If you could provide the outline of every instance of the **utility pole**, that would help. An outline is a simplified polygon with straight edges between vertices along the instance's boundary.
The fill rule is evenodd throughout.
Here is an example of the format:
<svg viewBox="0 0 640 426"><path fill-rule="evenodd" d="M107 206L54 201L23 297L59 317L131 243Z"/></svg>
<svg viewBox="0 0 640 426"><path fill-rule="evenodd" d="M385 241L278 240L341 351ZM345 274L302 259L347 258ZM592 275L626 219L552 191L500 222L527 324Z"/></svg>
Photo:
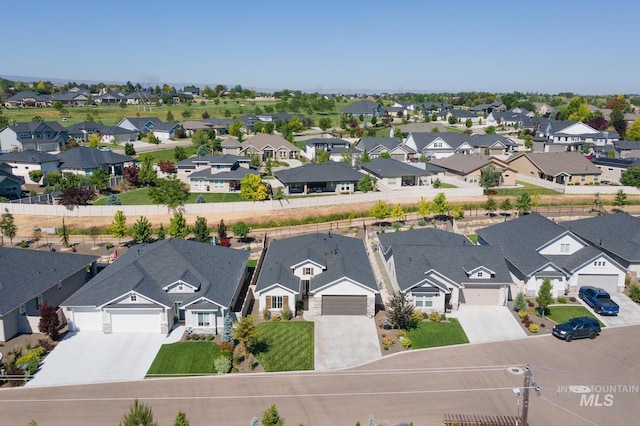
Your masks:
<svg viewBox="0 0 640 426"><path fill-rule="evenodd" d="M529 364L525 365L524 381L523 398L522 421L522 426L528 426L528 420L529 398L529 389L533 387L538 396L540 396L540 388L536 383L530 368Z"/></svg>

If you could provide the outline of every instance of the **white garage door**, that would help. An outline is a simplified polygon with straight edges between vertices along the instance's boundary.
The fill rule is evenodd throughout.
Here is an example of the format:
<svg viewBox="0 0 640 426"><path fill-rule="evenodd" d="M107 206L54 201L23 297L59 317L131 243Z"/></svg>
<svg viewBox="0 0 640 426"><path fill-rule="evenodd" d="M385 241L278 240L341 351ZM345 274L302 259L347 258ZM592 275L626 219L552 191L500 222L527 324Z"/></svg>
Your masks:
<svg viewBox="0 0 640 426"><path fill-rule="evenodd" d="M499 305L500 299L501 289L489 288L464 288L462 290L463 302L469 305Z"/></svg>
<svg viewBox="0 0 640 426"><path fill-rule="evenodd" d="M102 314L100 310L93 309L89 310L78 310L74 309L68 319L69 320L72 331L103 331Z"/></svg>
<svg viewBox="0 0 640 426"><path fill-rule="evenodd" d="M597 288L601 288L610 293L617 293L617 275L606 275L584 274L580 274L578 277L578 287L583 286L592 286Z"/></svg>
<svg viewBox="0 0 640 426"><path fill-rule="evenodd" d="M112 333L160 333L161 329L160 324L160 310L127 310L125 311L113 311L110 313L111 319L111 325Z"/></svg>

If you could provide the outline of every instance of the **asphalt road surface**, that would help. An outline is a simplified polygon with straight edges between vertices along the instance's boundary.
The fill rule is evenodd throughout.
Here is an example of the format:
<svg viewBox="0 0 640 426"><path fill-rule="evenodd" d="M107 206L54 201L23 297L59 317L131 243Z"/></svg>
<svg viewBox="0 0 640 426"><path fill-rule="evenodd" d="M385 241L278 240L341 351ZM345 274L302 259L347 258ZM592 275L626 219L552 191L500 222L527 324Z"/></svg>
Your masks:
<svg viewBox="0 0 640 426"><path fill-rule="evenodd" d="M523 386L523 366L529 363L541 395L531 392L529 419L530 425L593 425L636 424L640 413L640 338L640 326L603 330L601 337L565 343L551 336L538 337L495 343L468 345L402 353L353 370L327 373L293 373L219 376L182 379L163 379L118 383L61 387L5 389L0 391L0 425L25 425L34 420L40 425L116 425L136 397L150 405L160 425L172 424L179 410L185 411L192 425L248 425L254 415L260 417L268 405L275 404L288 425L355 425L358 420L364 425L372 415L377 424L392 425L410 421L417 425L441 425L445 413L496 415L517 415L519 407L513 388Z"/></svg>

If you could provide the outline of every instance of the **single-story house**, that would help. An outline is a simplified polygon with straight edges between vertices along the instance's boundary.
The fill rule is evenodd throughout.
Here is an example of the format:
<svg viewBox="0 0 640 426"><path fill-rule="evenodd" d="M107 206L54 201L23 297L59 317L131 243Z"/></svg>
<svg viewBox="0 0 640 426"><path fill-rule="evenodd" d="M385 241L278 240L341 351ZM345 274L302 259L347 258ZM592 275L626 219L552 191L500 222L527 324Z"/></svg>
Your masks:
<svg viewBox="0 0 640 426"><path fill-rule="evenodd" d="M614 148L616 152L617 157L622 159L633 158L640 158L640 141L615 141L614 144Z"/></svg>
<svg viewBox="0 0 640 426"><path fill-rule="evenodd" d="M288 159L297 159L299 152L299 148L281 136L268 134L258 134L242 142L242 147L240 151L240 155L251 156L256 154L264 161L271 159L281 161L285 161Z"/></svg>
<svg viewBox="0 0 640 426"><path fill-rule="evenodd" d="M393 189L408 186L426 186L432 184L434 180L438 178L433 175L438 175L437 170L422 168L413 165L392 159L377 158L370 162L361 164L361 169L365 172L374 177L382 184L387 187ZM444 176L444 169L439 169L442 173Z"/></svg>
<svg viewBox="0 0 640 426"><path fill-rule="evenodd" d="M300 193L305 194L317 192L352 193L357 190L357 183L365 175L353 169L350 165L340 162L328 162L315 164L311 163L299 167L280 170L274 173L274 177L280 181L284 186L286 193L291 194Z"/></svg>
<svg viewBox="0 0 640 426"><path fill-rule="evenodd" d="M626 268L599 248L591 245L570 230L536 213L527 215L482 229L478 231L478 244L495 246L501 248L518 289L528 296L536 296L544 279L548 278L552 285L552 297L556 297L577 292L580 286L589 285L603 288L612 293L624 291Z"/></svg>
<svg viewBox="0 0 640 426"><path fill-rule="evenodd" d="M355 144L355 148L363 152L366 151L370 158L377 158L384 153L388 153L391 157L399 161L408 161L410 158L415 156L415 151L409 147L402 143L401 139L394 137L363 137Z"/></svg>
<svg viewBox="0 0 640 426"><path fill-rule="evenodd" d="M595 157L591 158L591 162L597 167L599 168L602 173L599 179L601 183L612 183L619 184L622 173L630 167L640 167L640 158L627 158L623 159L619 158L610 158L603 156L599 157Z"/></svg>
<svg viewBox="0 0 640 426"><path fill-rule="evenodd" d="M0 341L5 342L20 333L28 333L39 332L40 308L45 302L49 305L56 307L85 284L90 277L96 272L95 265L96 257L71 253L52 252L18 248L0 247Z"/></svg>
<svg viewBox="0 0 640 426"><path fill-rule="evenodd" d="M413 132L405 139L405 144L416 152L417 157L425 156L428 159L435 159L444 158L456 154L469 154L475 152L471 136L459 133L435 132L427 132L423 133Z"/></svg>
<svg viewBox="0 0 640 426"><path fill-rule="evenodd" d="M475 149L477 153L494 156L497 155L505 155L512 151L517 144L510 139L501 135L475 134L470 137L470 143Z"/></svg>
<svg viewBox="0 0 640 426"><path fill-rule="evenodd" d="M458 123L465 124L466 120L470 119L473 124L479 124L482 119L476 112L466 110L458 109L452 109L438 113L442 120L448 121L451 116L455 117Z"/></svg>
<svg viewBox="0 0 640 426"><path fill-rule="evenodd" d="M516 155L507 160L508 165L518 173L535 177L561 184L574 185L581 185L596 184L600 182L601 170L590 161L583 155L577 152L533 153L528 152Z"/></svg>
<svg viewBox="0 0 640 426"><path fill-rule="evenodd" d="M360 100L352 103L344 107L339 113L344 114L355 116L359 116L361 115L366 118L370 118L374 116L378 117L383 115L383 108L381 103L368 100Z"/></svg>
<svg viewBox="0 0 640 426"><path fill-rule="evenodd" d="M77 292L62 303L71 331L101 331L105 333L167 333L180 323L199 331L216 333L223 328L223 319L226 314L235 315L243 301L243 296L247 289L249 280L247 264L249 253L245 250L236 250L214 245L179 239L169 239L136 246L127 251Z"/></svg>
<svg viewBox="0 0 640 426"><path fill-rule="evenodd" d="M446 176L451 176L464 181L480 185L481 171L488 167L493 166L500 175L498 186L516 186L516 172L509 164L495 157L486 155L476 154L469 155L455 154L445 158L431 160L430 163L444 169Z"/></svg>
<svg viewBox="0 0 640 426"><path fill-rule="evenodd" d="M29 176L29 172L36 170L42 171L43 175L49 172L58 170L60 160L55 156L45 152L30 149L30 150L6 153L0 156L0 162L4 163L11 167L11 173L15 176L23 178L25 183L30 184L40 184L40 182L33 182Z"/></svg>
<svg viewBox="0 0 640 426"><path fill-rule="evenodd" d="M510 288L513 282L500 248L475 246L465 236L429 228L403 232L378 234L379 242L378 252L382 259L394 290L406 294L417 310L425 312L437 311L442 312L459 309L462 304L473 305L505 305L511 297Z"/></svg>
<svg viewBox="0 0 640 426"><path fill-rule="evenodd" d="M291 312L295 312L299 301L304 310L309 310L316 315L363 315L374 316L377 296L379 292L362 240L329 232L305 235L272 241L268 246L257 281L255 293L261 311L267 310L272 313L280 313L285 305Z"/></svg>
<svg viewBox="0 0 640 426"><path fill-rule="evenodd" d="M640 219L627 213L615 213L559 223L561 226L575 234L593 246L605 252L617 262L626 267L628 271L638 274L640 270Z"/></svg>
<svg viewBox="0 0 640 426"><path fill-rule="evenodd" d="M30 91L21 91L9 97L3 104L8 108L25 108L46 107L51 105L51 95L47 94L41 94L36 92Z"/></svg>
<svg viewBox="0 0 640 426"><path fill-rule="evenodd" d="M80 146L75 148L63 151L55 155L60 161L59 169L63 173L71 173L83 175L90 175L95 169L102 168L111 175L121 175L123 170L127 165L134 164L136 160L131 157L123 155L110 151L104 151L97 149Z"/></svg>

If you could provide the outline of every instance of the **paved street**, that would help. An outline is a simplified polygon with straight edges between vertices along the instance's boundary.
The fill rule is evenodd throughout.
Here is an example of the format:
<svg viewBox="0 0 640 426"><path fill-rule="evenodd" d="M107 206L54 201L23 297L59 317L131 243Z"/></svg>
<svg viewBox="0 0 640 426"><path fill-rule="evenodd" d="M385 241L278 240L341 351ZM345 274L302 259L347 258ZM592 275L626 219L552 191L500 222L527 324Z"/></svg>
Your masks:
<svg viewBox="0 0 640 426"><path fill-rule="evenodd" d="M567 343L548 336L485 344L466 345L410 352L388 357L350 371L239 375L43 388L0 389L0 410L3 424L24 425L33 419L42 425L65 425L72 424L115 425L136 397L150 405L159 424L172 424L178 411L185 410L192 424L247 425L254 415L260 416L270 404L275 404L289 425L352 425L359 421L364 424L372 414L378 424L392 425L411 421L417 425L441 424L444 413L490 414L517 415L518 405L512 389L523 385L523 370L510 368L530 362L535 379L541 390L541 397L531 392L529 419L531 425L598 425L635 424L640 413L640 397L637 387L640 382L640 351L639 326L606 329L596 340L580 340ZM598 391L600 405L607 393L612 395L612 406L581 406L582 395L569 391L569 386L628 385L609 391Z"/></svg>

